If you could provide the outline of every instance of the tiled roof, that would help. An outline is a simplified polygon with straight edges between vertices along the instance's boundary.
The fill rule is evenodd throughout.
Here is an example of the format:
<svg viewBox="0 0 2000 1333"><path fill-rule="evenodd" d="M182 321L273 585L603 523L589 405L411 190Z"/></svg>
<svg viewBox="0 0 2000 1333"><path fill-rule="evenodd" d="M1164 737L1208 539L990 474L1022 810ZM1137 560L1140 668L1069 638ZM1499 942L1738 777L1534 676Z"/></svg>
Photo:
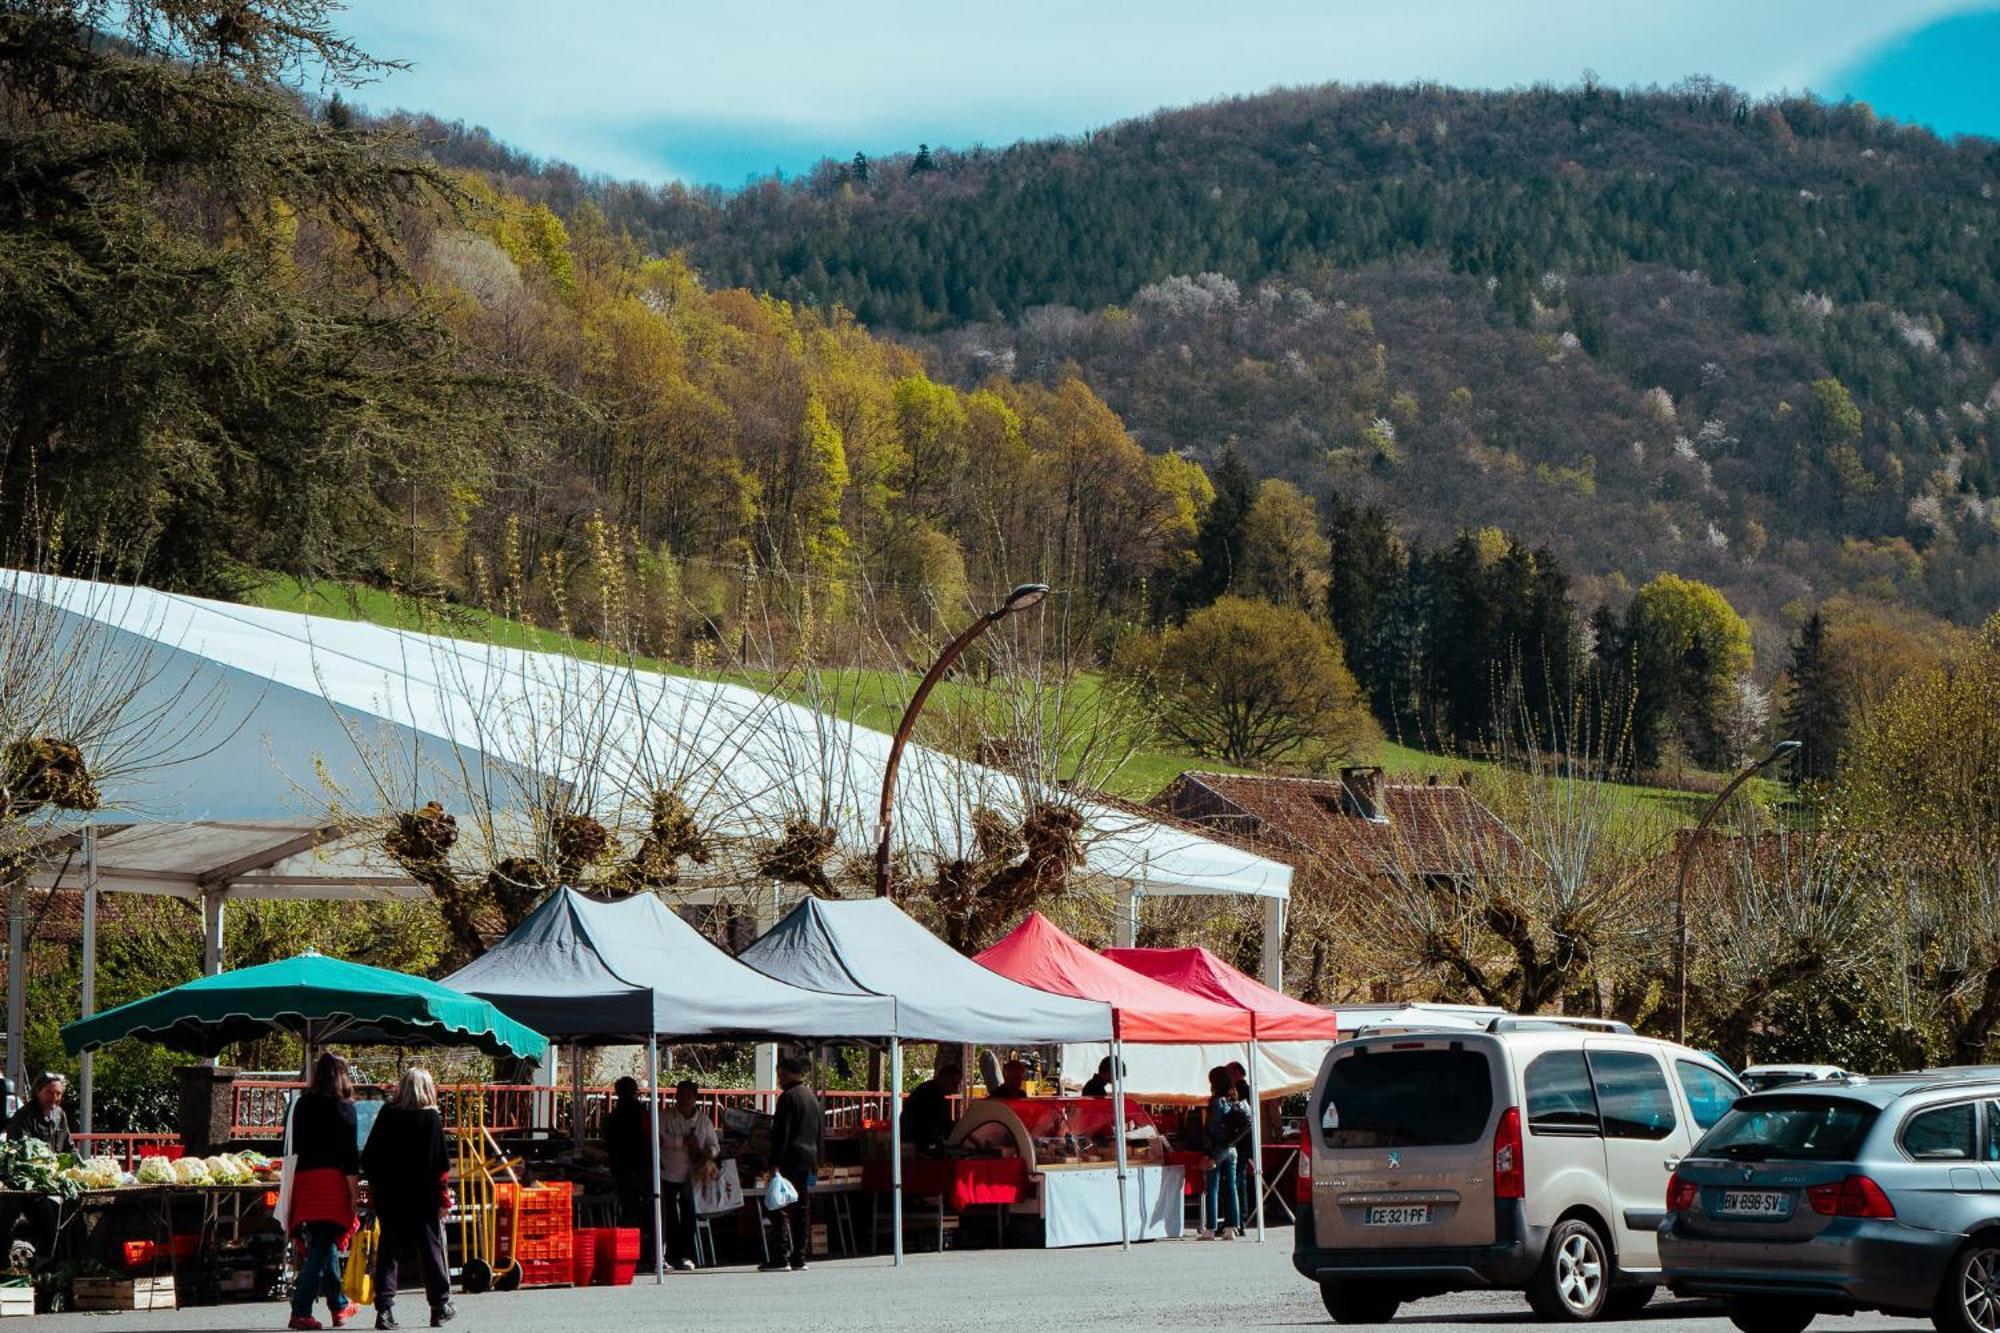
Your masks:
<svg viewBox="0 0 2000 1333"><path fill-rule="evenodd" d="M1374 875L1399 865L1421 874L1463 874L1522 849L1520 841L1494 813L1463 787L1445 784L1384 784L1381 797L1383 819L1366 819L1343 800L1342 782L1329 778L1185 772L1152 800L1153 806L1272 852L1301 869L1324 868Z"/></svg>

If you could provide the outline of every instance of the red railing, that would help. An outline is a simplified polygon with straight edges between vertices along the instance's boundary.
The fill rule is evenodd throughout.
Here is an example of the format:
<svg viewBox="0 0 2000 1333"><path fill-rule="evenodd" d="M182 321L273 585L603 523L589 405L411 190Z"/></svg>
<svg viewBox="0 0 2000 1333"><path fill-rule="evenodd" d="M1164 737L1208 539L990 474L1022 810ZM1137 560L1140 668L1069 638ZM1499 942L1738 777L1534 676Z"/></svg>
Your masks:
<svg viewBox="0 0 2000 1333"><path fill-rule="evenodd" d="M171 1155L178 1152L181 1145L180 1135L173 1133L99 1133L73 1134L74 1151L80 1156L107 1155L118 1159L123 1170L136 1170L138 1160L145 1155Z"/></svg>
<svg viewBox="0 0 2000 1333"><path fill-rule="evenodd" d="M448 1126L456 1128L471 1097L482 1098L485 1124L497 1134L520 1134L539 1127L564 1136L571 1133L573 1109L570 1088L512 1084L446 1085L438 1090ZM299 1080L237 1080L232 1086L231 1138L277 1137L282 1133L283 1117L290 1098L306 1086ZM828 1129L837 1133L857 1131L867 1122L886 1118L886 1094L881 1091L820 1091ZM727 1109L764 1110L777 1090L733 1089L702 1089L700 1103L713 1117ZM585 1138L601 1137L602 1118L614 1095L610 1087L595 1086L583 1088L582 1112ZM360 1090L391 1095L393 1087L361 1084Z"/></svg>

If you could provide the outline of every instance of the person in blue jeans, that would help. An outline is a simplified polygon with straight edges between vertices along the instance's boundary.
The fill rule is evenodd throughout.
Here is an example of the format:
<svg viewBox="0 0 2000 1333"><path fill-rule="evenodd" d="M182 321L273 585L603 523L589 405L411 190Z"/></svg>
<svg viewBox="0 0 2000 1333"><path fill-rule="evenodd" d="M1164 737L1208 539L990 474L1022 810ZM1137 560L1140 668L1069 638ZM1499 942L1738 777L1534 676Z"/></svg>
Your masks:
<svg viewBox="0 0 2000 1333"><path fill-rule="evenodd" d="M1240 1196L1237 1184L1237 1138L1245 1108L1237 1099L1234 1080L1224 1066L1209 1070L1210 1095L1205 1126L1205 1151L1209 1163L1205 1175L1203 1238L1233 1240L1241 1230Z"/></svg>

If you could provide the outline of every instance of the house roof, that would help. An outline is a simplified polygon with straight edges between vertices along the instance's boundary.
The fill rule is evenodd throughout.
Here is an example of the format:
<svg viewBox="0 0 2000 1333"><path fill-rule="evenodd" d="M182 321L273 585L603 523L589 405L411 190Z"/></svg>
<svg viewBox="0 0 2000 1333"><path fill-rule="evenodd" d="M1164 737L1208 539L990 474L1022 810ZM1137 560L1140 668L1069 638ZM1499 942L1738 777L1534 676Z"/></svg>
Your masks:
<svg viewBox="0 0 2000 1333"><path fill-rule="evenodd" d="M1462 786L1436 783L1388 783L1381 788L1381 818L1367 818L1353 809L1339 779L1187 771L1154 798L1153 805L1209 829L1273 851L1289 859L1372 876L1400 866L1424 874L1460 874L1522 847L1518 837L1487 807Z"/></svg>

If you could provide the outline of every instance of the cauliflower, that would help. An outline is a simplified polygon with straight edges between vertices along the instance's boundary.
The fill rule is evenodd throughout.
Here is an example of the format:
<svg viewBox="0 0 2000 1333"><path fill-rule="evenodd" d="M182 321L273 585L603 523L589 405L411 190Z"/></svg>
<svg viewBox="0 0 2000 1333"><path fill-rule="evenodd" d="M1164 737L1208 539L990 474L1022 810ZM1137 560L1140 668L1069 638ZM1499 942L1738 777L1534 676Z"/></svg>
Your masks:
<svg viewBox="0 0 2000 1333"><path fill-rule="evenodd" d="M172 1164L178 1183L185 1185L204 1185L212 1183L204 1160L199 1158L185 1157L177 1160Z"/></svg>
<svg viewBox="0 0 2000 1333"><path fill-rule="evenodd" d="M209 1175L215 1183L229 1185L247 1183L250 1174L233 1155L224 1154L207 1158L205 1163Z"/></svg>
<svg viewBox="0 0 2000 1333"><path fill-rule="evenodd" d="M175 1183L178 1179L173 1162L162 1156L147 1156L140 1160L137 1173L139 1183L149 1185L170 1184Z"/></svg>

